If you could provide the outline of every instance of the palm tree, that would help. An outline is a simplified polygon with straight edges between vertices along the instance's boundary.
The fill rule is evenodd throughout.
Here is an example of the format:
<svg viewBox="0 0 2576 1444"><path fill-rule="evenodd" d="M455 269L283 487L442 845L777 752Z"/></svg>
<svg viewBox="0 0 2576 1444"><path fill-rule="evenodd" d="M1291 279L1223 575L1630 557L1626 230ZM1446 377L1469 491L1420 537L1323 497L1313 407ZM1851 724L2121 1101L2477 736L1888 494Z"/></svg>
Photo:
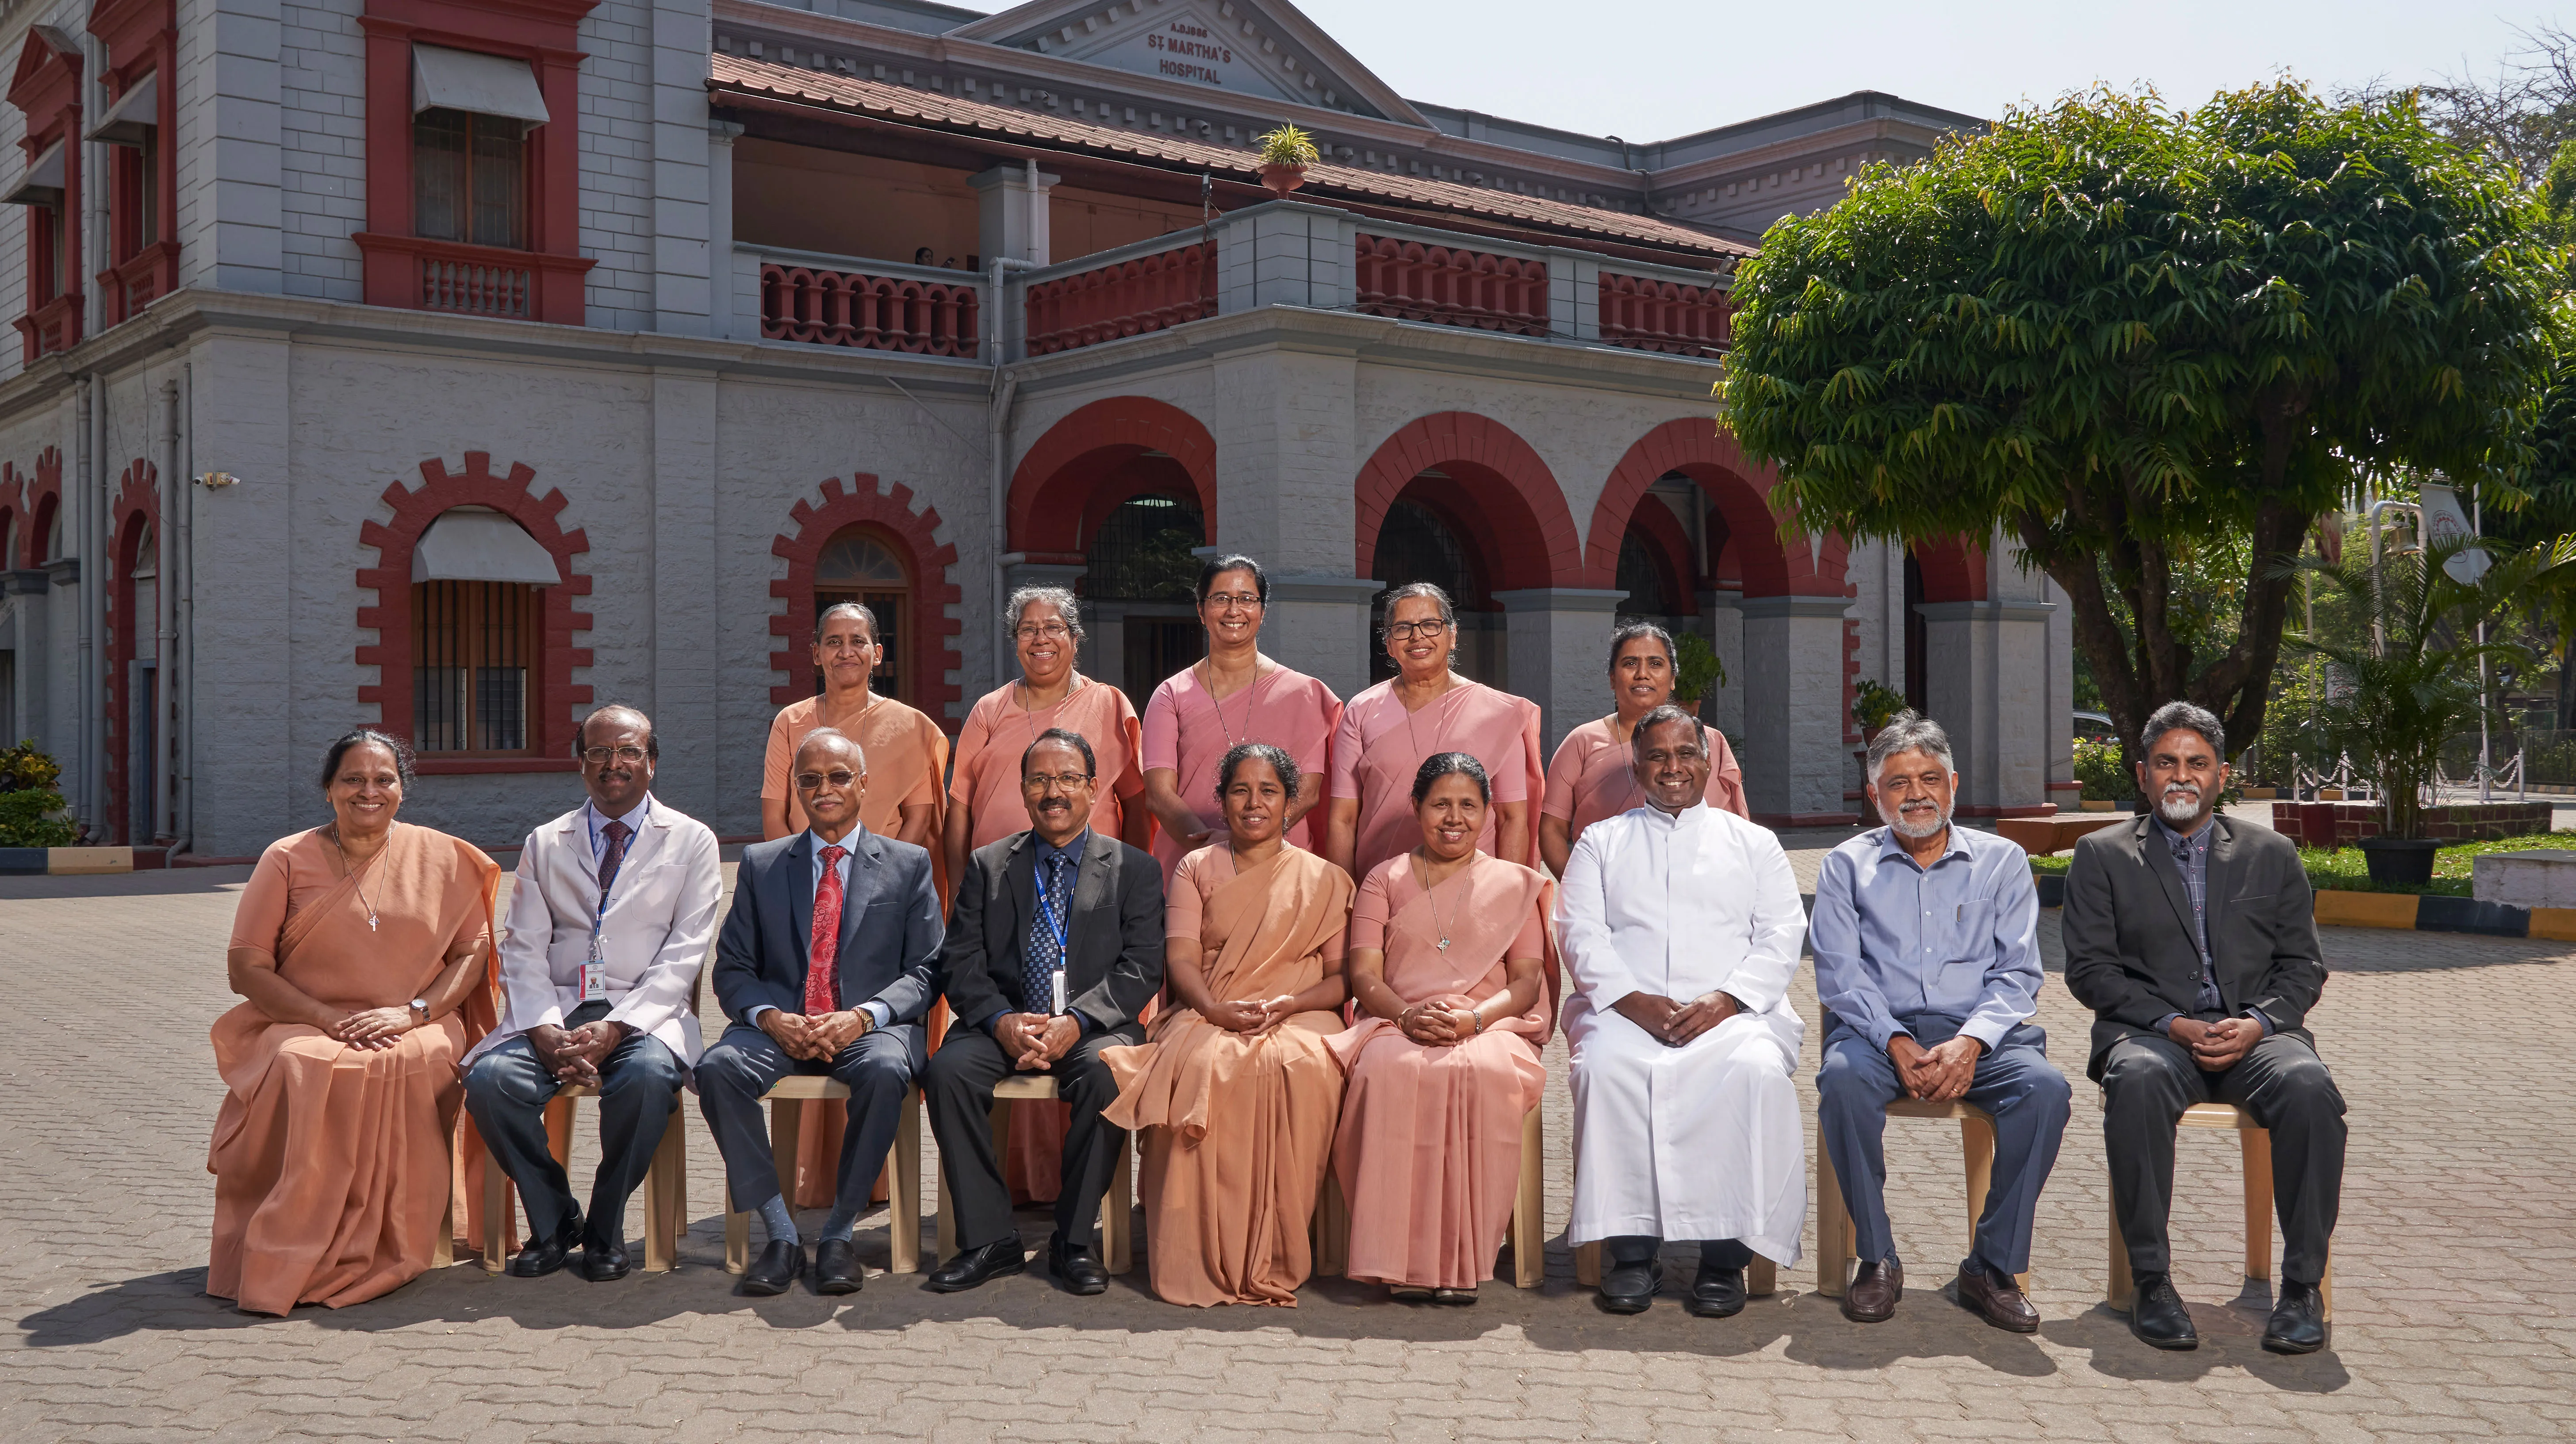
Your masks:
<svg viewBox="0 0 2576 1444"><path fill-rule="evenodd" d="M2334 665L2350 682L2350 689L2327 704L2323 722L2329 740L2377 782L2382 796L2382 835L2393 839L2421 837L2423 808L2445 741L2475 726L2488 707L2478 676L2481 658L2507 664L2527 663L2524 649L2510 642L2475 642L2477 624L2511 608L2576 592L2576 533L2496 557L2475 582L2461 582L2444 568L2456 555L2479 543L2465 538L2386 556L2377 563L2349 551L2339 564L2304 556L2294 565L2350 598L2361 622L2375 625L2379 640L2342 644L2298 638L2293 645Z"/></svg>

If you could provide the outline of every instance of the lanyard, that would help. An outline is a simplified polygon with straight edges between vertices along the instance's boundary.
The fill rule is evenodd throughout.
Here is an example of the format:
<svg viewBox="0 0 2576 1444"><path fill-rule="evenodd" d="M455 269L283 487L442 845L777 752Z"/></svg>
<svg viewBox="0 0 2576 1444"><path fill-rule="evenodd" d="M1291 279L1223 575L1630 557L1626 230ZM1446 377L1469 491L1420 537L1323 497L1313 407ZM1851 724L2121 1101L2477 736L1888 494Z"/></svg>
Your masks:
<svg viewBox="0 0 2576 1444"><path fill-rule="evenodd" d="M602 960L601 939L605 911L610 902L610 890L613 885L613 878L608 885L602 887L594 908L594 914L590 932L588 961L595 963ZM594 841L594 863L604 851L604 843ZM624 873L622 857L619 872ZM600 835L594 830L594 840ZM650 806L649 798L645 808Z"/></svg>
<svg viewBox="0 0 2576 1444"><path fill-rule="evenodd" d="M1037 889L1037 900L1042 919L1057 943L1059 966L1063 963L1069 951L1069 931L1068 920L1057 917L1050 899L1050 889L1042 883ZM1075 873L1078 880L1078 863Z"/></svg>

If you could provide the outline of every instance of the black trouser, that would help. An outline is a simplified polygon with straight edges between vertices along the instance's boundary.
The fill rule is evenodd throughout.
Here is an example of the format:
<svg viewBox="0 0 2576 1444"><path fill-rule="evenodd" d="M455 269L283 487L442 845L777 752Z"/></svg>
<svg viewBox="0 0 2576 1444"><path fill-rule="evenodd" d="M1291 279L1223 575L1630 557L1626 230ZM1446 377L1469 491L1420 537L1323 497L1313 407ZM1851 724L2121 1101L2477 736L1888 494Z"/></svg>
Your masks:
<svg viewBox="0 0 2576 1444"><path fill-rule="evenodd" d="M724 1159L733 1210L755 1212L780 1192L778 1172L762 1107L763 1096L786 1074L827 1074L851 1089L836 1176L836 1198L863 1205L893 1145L904 1105L922 1066L927 1044L920 1024L903 1023L870 1030L827 1061L793 1059L764 1030L736 1021L703 1057L696 1071L702 1111Z"/></svg>
<svg viewBox="0 0 2576 1444"><path fill-rule="evenodd" d="M966 1251L1016 1236L1009 1194L989 1126L995 1084L1016 1071L998 1043L978 1026L962 1024L952 1027L929 1066L924 1093L957 1220L956 1243ZM1110 1032L1090 1032L1048 1070L1058 1079L1059 1098L1071 1105L1072 1117L1063 1145L1060 1190L1056 1206L1056 1233L1071 1244L1095 1249L1098 1210L1128 1135L1099 1116L1118 1093L1110 1071L1097 1055L1102 1048L1141 1044L1144 1030L1132 1023Z"/></svg>
<svg viewBox="0 0 2576 1444"><path fill-rule="evenodd" d="M640 1031L625 1039L598 1064L602 1160L596 1173L583 1241L604 1244L623 1241L623 1212L627 1199L644 1178L671 1117L677 1110L683 1070L668 1046ZM530 1219L541 1236L572 1216L575 1206L565 1168L552 1155L544 1123L545 1108L562 1086L539 1061L524 1034L477 1059L465 1078L466 1105L481 1135L525 1198ZM581 1005L564 1019L568 1029L605 1017L612 1004L598 999Z"/></svg>
<svg viewBox="0 0 2576 1444"><path fill-rule="evenodd" d="M2345 1103L2327 1068L2306 1043L2275 1033L2222 1073L2203 1073L2186 1047L2162 1036L2133 1036L2111 1046L2103 1075L2104 1127L2114 1211L2134 1275L2165 1274L2171 1266L2167 1227L2179 1118L2191 1103L2218 1102L2240 1106L2269 1131L2276 1202L2283 1235L2282 1273L2291 1282L2313 1285L2322 1278L2337 1216L2346 1142Z"/></svg>
<svg viewBox="0 0 2576 1444"><path fill-rule="evenodd" d="M1659 1254L1664 1241L1653 1236L1610 1236L1602 1241L1610 1267L1628 1267L1652 1263ZM1740 1270L1749 1266L1753 1256L1749 1247L1736 1239L1699 1241L1702 1267Z"/></svg>

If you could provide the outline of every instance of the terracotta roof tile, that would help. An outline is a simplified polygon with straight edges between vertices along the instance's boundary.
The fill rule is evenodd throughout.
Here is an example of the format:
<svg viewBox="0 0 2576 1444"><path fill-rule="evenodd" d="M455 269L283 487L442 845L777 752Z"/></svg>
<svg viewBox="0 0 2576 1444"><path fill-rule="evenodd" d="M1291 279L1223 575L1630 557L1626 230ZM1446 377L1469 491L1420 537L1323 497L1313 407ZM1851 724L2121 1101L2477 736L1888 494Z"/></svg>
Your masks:
<svg viewBox="0 0 2576 1444"><path fill-rule="evenodd" d="M1208 171L1255 184L1259 181L1256 152L1148 132L1138 132L829 72L718 53L712 55L710 90L762 96L860 113L924 127L1018 138L1057 147L1088 150L1145 163ZM1509 222L1685 250L1711 257L1749 257L1753 248L1658 218L1528 196L1519 193L1343 165L1317 164L1307 170L1307 186L1320 191L1478 215Z"/></svg>

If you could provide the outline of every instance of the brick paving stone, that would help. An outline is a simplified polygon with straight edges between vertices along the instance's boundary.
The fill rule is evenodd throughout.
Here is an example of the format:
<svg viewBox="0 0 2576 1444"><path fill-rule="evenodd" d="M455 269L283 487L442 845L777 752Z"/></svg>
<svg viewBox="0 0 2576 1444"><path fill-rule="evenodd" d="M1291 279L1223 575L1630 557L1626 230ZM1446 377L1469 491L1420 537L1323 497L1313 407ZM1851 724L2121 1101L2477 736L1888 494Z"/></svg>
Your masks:
<svg viewBox="0 0 2576 1444"><path fill-rule="evenodd" d="M880 1272L852 1299L739 1299L721 1270L720 1161L693 1106L686 1113L692 1214L680 1271L610 1285L487 1278L470 1262L353 1309L248 1319L201 1295L211 1196L203 1152L218 1098L205 1028L229 1004L221 958L243 868L106 878L0 880L0 944L15 1002L0 1024L0 1441L511 1440L920 1440L1619 1439L1906 1440L2005 1435L2071 1441L2361 1441L2576 1438L2576 1214L2561 1181L2576 1146L2576 1084L2559 1065L2558 1023L2576 1003L2576 955L2550 942L2354 930L2326 934L2335 976L2313 1020L2350 1104L2353 1138L2336 1253L2337 1324L2327 1353L2280 1360L2255 1347L2269 1286L2243 1281L2237 1150L2225 1135L2185 1134L2175 1190L2176 1275L2206 1340L2191 1356L2145 1351L2100 1303L2108 1235L2097 1097L2081 1083L2059 1168L2042 1200L2032 1282L2043 1330L2027 1338L1989 1331L1940 1293L1965 1243L1963 1182L1955 1130L1907 1121L1887 1134L1894 1220L1913 1286L1893 1323L1854 1327L1814 1290L1813 1263L1780 1270L1781 1291L1726 1322L1690 1320L1669 1297L1637 1319L1605 1317L1574 1284L1569 1251L1552 1244L1542 1290L1488 1284L1471 1310L1401 1306L1347 1280L1317 1280L1294 1311L1178 1310L1151 1299L1140 1271L1090 1301L1058 1294L1040 1271L947 1299ZM1569 1124L1560 1044L1545 1105L1548 1232L1560 1236L1568 1210ZM2053 985L2040 1010L2061 1066L2080 1074L2087 1016ZM1811 1027L1800 1081L1811 1117L1817 1040L1811 979L1794 990ZM1795 835L1792 863L1809 880L1830 836ZM862 1257L885 1263L883 1213L863 1222ZM574 1131L577 1176L597 1159L587 1121Z"/></svg>

